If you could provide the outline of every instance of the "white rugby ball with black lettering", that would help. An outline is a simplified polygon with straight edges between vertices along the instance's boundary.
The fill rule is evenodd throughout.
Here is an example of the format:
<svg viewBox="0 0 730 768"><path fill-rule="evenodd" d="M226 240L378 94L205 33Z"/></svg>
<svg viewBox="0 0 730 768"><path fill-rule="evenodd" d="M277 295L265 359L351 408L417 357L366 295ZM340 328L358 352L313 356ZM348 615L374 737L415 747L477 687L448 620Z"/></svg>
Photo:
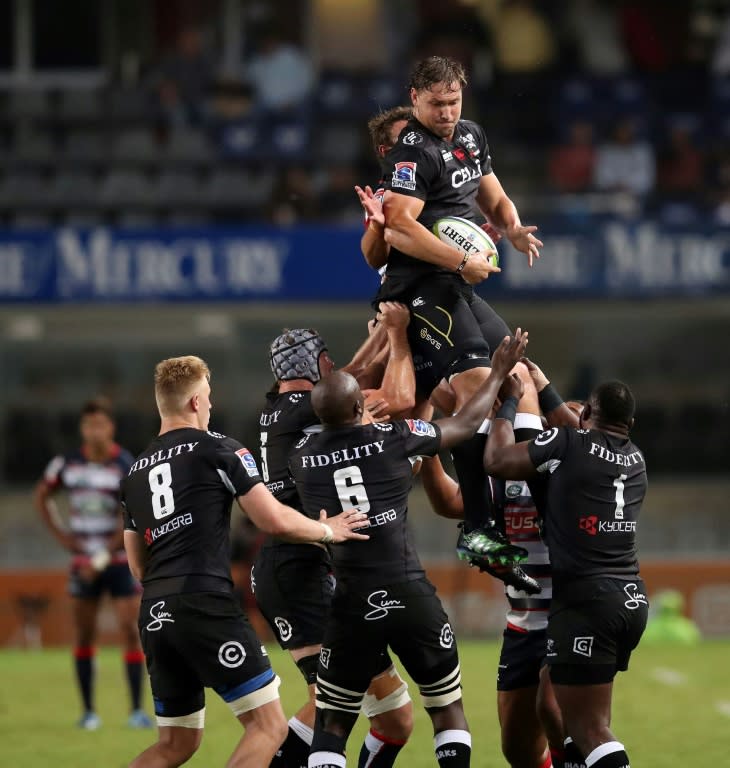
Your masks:
<svg viewBox="0 0 730 768"><path fill-rule="evenodd" d="M487 257L491 264L498 266L499 258L496 246L488 234L476 224L466 219L459 217L447 217L437 220L433 226L433 232L442 242L455 247L463 253L487 252Z"/></svg>

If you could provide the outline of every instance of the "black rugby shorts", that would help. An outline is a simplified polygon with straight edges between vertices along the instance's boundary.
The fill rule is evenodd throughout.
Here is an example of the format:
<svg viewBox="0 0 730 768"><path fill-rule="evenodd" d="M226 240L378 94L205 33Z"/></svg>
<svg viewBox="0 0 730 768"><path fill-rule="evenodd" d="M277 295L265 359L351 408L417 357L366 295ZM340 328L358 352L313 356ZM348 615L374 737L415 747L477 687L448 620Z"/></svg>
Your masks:
<svg viewBox="0 0 730 768"><path fill-rule="evenodd" d="M329 615L335 583L329 555L324 549L316 546L285 544L261 548L252 569L252 588L259 608L282 649L295 649L310 645L321 644L327 619Z"/></svg>
<svg viewBox="0 0 730 768"><path fill-rule="evenodd" d="M274 676L268 657L256 635L232 594L217 593L187 593L143 601L140 609L139 628L152 688L156 715L166 717L176 717L199 711L204 705L204 687L211 687L227 702L233 701L267 684Z"/></svg>
<svg viewBox="0 0 730 768"><path fill-rule="evenodd" d="M539 682L539 672L545 660L547 641L547 635L546 630L534 630L523 632L507 627L504 632L497 677L497 691L507 691L536 686Z"/></svg>
<svg viewBox="0 0 730 768"><path fill-rule="evenodd" d="M648 608L645 585L640 578L629 582L614 579L592 579L573 588L569 586L561 589L559 594L554 592L547 629L548 641L546 658L553 684L588 685L611 682L617 672L627 670L631 653L638 644L647 622Z"/></svg>
<svg viewBox="0 0 730 768"><path fill-rule="evenodd" d="M432 584L425 578L419 580L372 588L366 591L338 587L333 600L332 611L325 635L317 676L328 682L354 692L365 692L369 686L371 679L383 669L383 660L389 646L418 686L428 686L440 681L458 665L458 653L454 634L446 614Z"/></svg>

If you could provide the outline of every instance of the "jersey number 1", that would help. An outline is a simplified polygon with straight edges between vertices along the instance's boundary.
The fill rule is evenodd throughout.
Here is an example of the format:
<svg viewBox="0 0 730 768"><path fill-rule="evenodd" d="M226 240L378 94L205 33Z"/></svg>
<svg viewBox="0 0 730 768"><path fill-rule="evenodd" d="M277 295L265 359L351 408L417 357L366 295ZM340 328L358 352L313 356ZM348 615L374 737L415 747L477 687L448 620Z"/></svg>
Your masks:
<svg viewBox="0 0 730 768"><path fill-rule="evenodd" d="M170 463L164 463L156 465L149 473L148 480L152 496L152 505L154 517L157 519L165 518L174 512L175 506L173 491L171 485L172 481Z"/></svg>
<svg viewBox="0 0 730 768"><path fill-rule="evenodd" d="M618 520L623 520L624 516L624 508L625 504L624 495L624 482L627 478L627 475L622 474L614 480L613 484L616 488L615 501L616 505L614 514L614 518Z"/></svg>

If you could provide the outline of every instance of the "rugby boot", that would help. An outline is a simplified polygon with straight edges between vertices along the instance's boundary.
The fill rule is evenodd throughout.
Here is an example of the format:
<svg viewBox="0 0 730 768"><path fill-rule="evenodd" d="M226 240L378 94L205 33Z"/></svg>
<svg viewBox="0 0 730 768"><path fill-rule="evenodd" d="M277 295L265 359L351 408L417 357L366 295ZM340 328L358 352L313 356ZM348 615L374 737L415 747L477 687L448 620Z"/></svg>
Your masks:
<svg viewBox="0 0 730 768"><path fill-rule="evenodd" d="M94 731L100 728L102 723L100 717L92 711L87 711L78 722L77 725L80 729Z"/></svg>
<svg viewBox="0 0 730 768"><path fill-rule="evenodd" d="M460 531L456 547L457 554L460 559L473 564L488 563L497 563L503 565L524 561L529 554L526 549L511 544L506 535L495 525L489 525L466 531L464 525L459 523Z"/></svg>
<svg viewBox="0 0 730 768"><path fill-rule="evenodd" d="M519 565L515 564L504 566L493 566L483 563L471 563L482 571L502 581L507 585L531 595L539 594L542 590L540 584L533 578L528 575Z"/></svg>
<svg viewBox="0 0 730 768"><path fill-rule="evenodd" d="M140 709L136 709L130 714L127 723L128 727L135 729L145 729L154 727L154 723L151 717L147 713Z"/></svg>

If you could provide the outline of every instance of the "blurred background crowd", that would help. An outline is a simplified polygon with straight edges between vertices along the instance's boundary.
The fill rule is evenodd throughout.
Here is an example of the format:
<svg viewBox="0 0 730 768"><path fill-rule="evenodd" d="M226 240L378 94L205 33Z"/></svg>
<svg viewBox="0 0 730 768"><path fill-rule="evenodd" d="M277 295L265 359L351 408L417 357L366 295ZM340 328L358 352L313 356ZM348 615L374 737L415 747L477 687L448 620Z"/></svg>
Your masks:
<svg viewBox="0 0 730 768"><path fill-rule="evenodd" d="M464 61L470 75L463 114L484 124L493 149L493 165L526 216L555 211L578 215L605 212L628 216L649 214L667 222L730 221L730 3L726 0L565 0L405 0L337 2L333 0L77 0L16 0L0 6L0 96L0 222L13 227L110 224L137 226L263 220L284 226L301 221L348 223L361 219L352 185L376 181L379 173L367 135L366 120L381 109L408 102L407 81L411 62L427 54L449 55Z"/></svg>

